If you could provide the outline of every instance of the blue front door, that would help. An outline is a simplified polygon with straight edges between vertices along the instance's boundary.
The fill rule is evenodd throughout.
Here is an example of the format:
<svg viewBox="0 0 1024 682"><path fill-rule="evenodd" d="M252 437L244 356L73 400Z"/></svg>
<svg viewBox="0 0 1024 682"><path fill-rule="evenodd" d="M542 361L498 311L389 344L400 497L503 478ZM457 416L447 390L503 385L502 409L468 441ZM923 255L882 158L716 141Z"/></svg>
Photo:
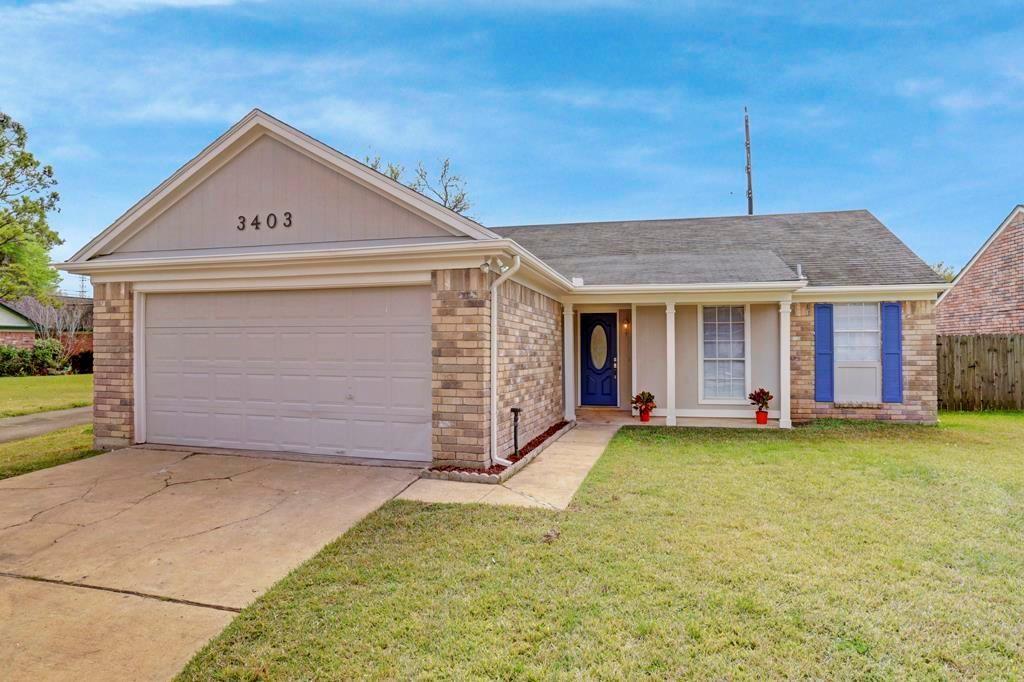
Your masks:
<svg viewBox="0 0 1024 682"><path fill-rule="evenodd" d="M617 405L617 396L616 313L580 313L581 404L586 405L613 406Z"/></svg>

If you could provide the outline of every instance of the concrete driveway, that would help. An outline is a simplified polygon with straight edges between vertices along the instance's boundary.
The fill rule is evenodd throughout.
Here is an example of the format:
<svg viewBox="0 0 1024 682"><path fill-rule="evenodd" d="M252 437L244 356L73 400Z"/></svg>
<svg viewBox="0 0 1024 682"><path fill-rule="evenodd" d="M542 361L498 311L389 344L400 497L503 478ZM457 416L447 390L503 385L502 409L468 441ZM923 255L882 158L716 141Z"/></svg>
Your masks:
<svg viewBox="0 0 1024 682"><path fill-rule="evenodd" d="M326 544L416 480L418 472L412 469L300 462L250 457L130 448L0 482L0 655L4 679L158 679L171 677L242 608Z"/></svg>

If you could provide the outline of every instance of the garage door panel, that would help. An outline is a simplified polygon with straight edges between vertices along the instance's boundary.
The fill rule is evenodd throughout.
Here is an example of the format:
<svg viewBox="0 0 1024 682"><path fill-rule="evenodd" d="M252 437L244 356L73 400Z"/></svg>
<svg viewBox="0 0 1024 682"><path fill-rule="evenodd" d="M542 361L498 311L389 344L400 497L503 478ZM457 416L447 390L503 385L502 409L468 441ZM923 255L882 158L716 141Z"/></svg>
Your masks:
<svg viewBox="0 0 1024 682"><path fill-rule="evenodd" d="M146 299L146 436L152 442L290 451L426 461L430 459L431 407L430 296L427 287L410 288L199 294L149 294Z"/></svg>

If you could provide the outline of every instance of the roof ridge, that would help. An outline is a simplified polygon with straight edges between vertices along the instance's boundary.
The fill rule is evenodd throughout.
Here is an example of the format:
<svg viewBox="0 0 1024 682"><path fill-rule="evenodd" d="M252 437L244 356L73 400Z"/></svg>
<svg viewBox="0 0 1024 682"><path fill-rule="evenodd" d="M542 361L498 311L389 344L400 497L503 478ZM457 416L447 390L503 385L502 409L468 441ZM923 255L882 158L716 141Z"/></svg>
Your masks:
<svg viewBox="0 0 1024 682"><path fill-rule="evenodd" d="M843 213L870 213L870 209L841 209L843 210L761 214L747 215L742 214L736 215L694 216L682 218L665 218L583 221L556 223L535 223L512 225L491 226L487 228L493 230L519 228L551 228L573 226L598 225L610 225L626 223L682 222L724 219L742 219L826 215L833 215Z"/></svg>

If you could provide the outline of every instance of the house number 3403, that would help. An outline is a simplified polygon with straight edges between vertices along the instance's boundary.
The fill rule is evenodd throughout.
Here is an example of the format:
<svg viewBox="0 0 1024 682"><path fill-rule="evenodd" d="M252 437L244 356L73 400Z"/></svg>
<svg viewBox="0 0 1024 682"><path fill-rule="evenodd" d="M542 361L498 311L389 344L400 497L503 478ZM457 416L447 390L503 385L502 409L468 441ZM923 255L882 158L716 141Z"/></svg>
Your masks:
<svg viewBox="0 0 1024 682"><path fill-rule="evenodd" d="M261 219L260 215L256 214L249 218L243 215L238 215L236 227L239 231L243 231L248 227L258 230L262 227L273 229L280 225L287 228L292 226L292 212L286 211L281 214L280 221L277 213L268 213Z"/></svg>

